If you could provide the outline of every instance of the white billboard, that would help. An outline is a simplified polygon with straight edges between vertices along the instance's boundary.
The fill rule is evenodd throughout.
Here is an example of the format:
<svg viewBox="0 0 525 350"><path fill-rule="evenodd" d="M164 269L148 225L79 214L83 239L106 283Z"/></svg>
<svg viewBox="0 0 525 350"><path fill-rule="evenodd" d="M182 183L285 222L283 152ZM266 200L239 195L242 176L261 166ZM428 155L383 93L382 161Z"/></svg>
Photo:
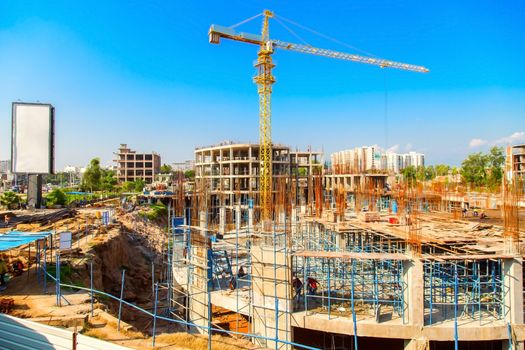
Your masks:
<svg viewBox="0 0 525 350"><path fill-rule="evenodd" d="M60 235L60 246L59 244L60 250L64 250L71 249L72 247L72 232L61 232Z"/></svg>
<svg viewBox="0 0 525 350"><path fill-rule="evenodd" d="M12 146L11 151L12 169L12 173L43 174L53 173L54 169L54 109L50 104L28 103L13 103L12 112Z"/></svg>

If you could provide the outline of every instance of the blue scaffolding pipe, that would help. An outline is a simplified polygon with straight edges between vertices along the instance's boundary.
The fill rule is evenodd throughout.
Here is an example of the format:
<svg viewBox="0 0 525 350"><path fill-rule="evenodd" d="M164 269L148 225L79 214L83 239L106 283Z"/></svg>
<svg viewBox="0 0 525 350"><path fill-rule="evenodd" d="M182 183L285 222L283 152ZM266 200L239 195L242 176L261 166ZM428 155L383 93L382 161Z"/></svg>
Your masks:
<svg viewBox="0 0 525 350"><path fill-rule="evenodd" d="M122 304L124 292L125 278L125 269L123 269L122 272L121 285L120 298L119 302L118 319L117 329L120 333L121 312L122 308Z"/></svg>
<svg viewBox="0 0 525 350"><path fill-rule="evenodd" d="M358 350L357 325L357 322L355 308L354 293L355 293L354 289L355 289L354 281L355 271L355 262L353 258L351 261L352 266L351 281L351 298L352 318L353 322L354 342L354 350Z"/></svg>
<svg viewBox="0 0 525 350"><path fill-rule="evenodd" d="M458 337L458 322L457 318L458 308L458 279L457 264L455 264L454 267L454 344L455 350L459 350Z"/></svg>

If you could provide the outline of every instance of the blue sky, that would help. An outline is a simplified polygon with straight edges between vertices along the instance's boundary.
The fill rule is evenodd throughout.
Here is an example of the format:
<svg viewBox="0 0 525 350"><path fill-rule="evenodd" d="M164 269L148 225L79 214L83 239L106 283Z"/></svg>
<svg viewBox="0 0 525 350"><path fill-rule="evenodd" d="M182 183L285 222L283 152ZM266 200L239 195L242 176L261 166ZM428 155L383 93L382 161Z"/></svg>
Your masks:
<svg viewBox="0 0 525 350"><path fill-rule="evenodd" d="M120 143L127 143L136 150L160 152L164 162L192 159L194 147L230 140L258 142L258 100L253 78L257 46L228 41L215 46L208 43L207 32L210 24L233 25L268 8L282 16L379 57L426 66L432 71L427 74L381 69L372 66L291 52L274 53L276 82L273 97L273 140L293 147L323 149L327 155L333 151L372 143L402 151L411 149L426 152L428 163L459 164L468 153L507 143L525 142L525 1L329 1L121 1L34 1L2 0L0 6L0 116L0 160L9 158L11 101L50 102L56 107L56 153L58 170L68 164L81 166L97 155L108 165ZM313 46L355 53L360 52L289 25L303 39ZM274 20L271 24L271 37L292 42L299 40ZM260 32L260 18L238 28L248 32Z"/></svg>

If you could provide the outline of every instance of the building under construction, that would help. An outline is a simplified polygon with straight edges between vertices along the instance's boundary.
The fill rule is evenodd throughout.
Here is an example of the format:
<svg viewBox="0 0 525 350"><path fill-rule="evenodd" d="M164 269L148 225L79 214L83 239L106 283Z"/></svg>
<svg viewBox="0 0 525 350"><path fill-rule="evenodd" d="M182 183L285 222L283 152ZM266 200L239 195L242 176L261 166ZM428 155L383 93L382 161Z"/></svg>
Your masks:
<svg viewBox="0 0 525 350"><path fill-rule="evenodd" d="M369 349L387 346L398 349L446 349L450 348L503 349L521 348L525 339L521 234L519 227L519 209L523 204L523 181L517 178L506 179L501 193L487 198L482 208L494 216L499 211L503 213L501 221L484 219L487 212L472 208L481 195L416 183L385 186L383 180L366 180L361 186L324 185L330 177L313 171L305 177L305 183L312 183L311 195L299 200L301 181L284 182L280 187L279 178L290 179L290 150L276 145L274 157L276 161L271 228L267 230L261 223L256 189L257 179L256 145L228 144L196 150L197 179L195 193L184 201L174 199L170 207L172 228L166 236L168 280L172 278L173 314L192 324L198 332L219 332L248 337L253 343L269 348Z"/></svg>

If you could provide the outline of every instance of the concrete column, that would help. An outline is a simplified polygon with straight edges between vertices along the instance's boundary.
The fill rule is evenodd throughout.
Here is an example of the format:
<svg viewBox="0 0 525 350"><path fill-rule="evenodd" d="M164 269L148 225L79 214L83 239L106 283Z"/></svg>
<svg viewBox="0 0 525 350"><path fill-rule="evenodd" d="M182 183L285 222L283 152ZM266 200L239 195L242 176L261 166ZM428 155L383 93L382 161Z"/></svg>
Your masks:
<svg viewBox="0 0 525 350"><path fill-rule="evenodd" d="M253 221L253 210L254 210L251 206L248 210L248 231L251 233L253 233L254 228Z"/></svg>
<svg viewBox="0 0 525 350"><path fill-rule="evenodd" d="M235 218L236 228L237 232L239 232L241 225L241 217L242 219L241 213L241 209L240 205L236 205L235 210Z"/></svg>
<svg viewBox="0 0 525 350"><path fill-rule="evenodd" d="M345 233L341 232L338 232L336 236L336 247L342 251L345 251L346 249L346 237Z"/></svg>
<svg viewBox="0 0 525 350"><path fill-rule="evenodd" d="M404 261L403 266L403 279L406 284L404 292L405 308L405 322L420 329L422 329L424 325L424 294L423 263L418 258L414 257L410 260ZM413 350L420 349L425 340L423 339L406 339L404 345L404 350ZM406 252L411 255L410 251Z"/></svg>
<svg viewBox="0 0 525 350"><path fill-rule="evenodd" d="M406 260L403 264L403 279L406 284L404 292L405 308L405 322L414 326L423 327L424 323L424 312L423 293L424 295L423 286L423 264L419 259L414 258L410 260Z"/></svg>
<svg viewBox="0 0 525 350"><path fill-rule="evenodd" d="M275 253L273 248L267 247L253 246L250 252L252 263L252 277L253 299L251 304L252 310L252 317L253 333L272 338L277 336L281 340L291 341L290 311L292 311L291 258L281 251ZM284 350L288 350L292 347L281 343L275 344L275 341L259 339L255 339L255 343L265 348Z"/></svg>
<svg viewBox="0 0 525 350"><path fill-rule="evenodd" d="M523 306L523 260L519 255L517 257L503 260L503 278L504 280L503 293L505 305L504 310L504 320L512 326L525 323L523 315L524 311ZM516 344L511 344L508 339L503 342L502 349L524 350L524 343L520 342Z"/></svg>
<svg viewBox="0 0 525 350"><path fill-rule="evenodd" d="M199 214L199 227L205 229L207 228L207 216L205 211L201 211ZM204 235L206 234L206 231L204 230L200 232Z"/></svg>
<svg viewBox="0 0 525 350"><path fill-rule="evenodd" d="M219 232L220 234L224 234L225 233L226 221L226 208L224 207L220 207L219 210Z"/></svg>
<svg viewBox="0 0 525 350"><path fill-rule="evenodd" d="M190 272L193 276L188 286L188 292L191 297L188 304L190 321L200 326L208 326L209 312L209 300L208 295L210 276L209 261L208 257L209 253L209 247L205 244L200 245L191 245L191 252L189 255L190 263L193 267ZM205 211L199 212L199 225L202 229L199 234L205 235L207 227L207 216ZM203 334L207 334L207 330L200 327L196 327L192 330Z"/></svg>

